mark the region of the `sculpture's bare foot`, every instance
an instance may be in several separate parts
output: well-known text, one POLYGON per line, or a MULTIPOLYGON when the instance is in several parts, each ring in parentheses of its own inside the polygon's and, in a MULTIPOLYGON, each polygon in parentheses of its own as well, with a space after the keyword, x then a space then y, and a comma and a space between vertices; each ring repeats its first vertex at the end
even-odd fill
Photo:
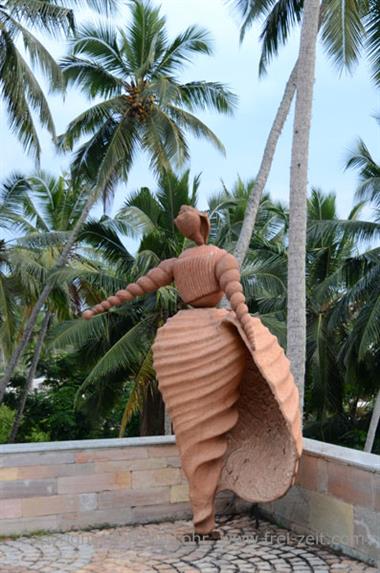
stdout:
POLYGON ((206 539, 215 540, 220 540, 222 536, 220 532, 221 531, 219 531, 215 529, 216 530, 214 530, 207 534, 204 534, 206 539))
POLYGON ((219 531, 215 529, 208 533, 200 533, 194 532, 187 534, 183 535, 182 540, 185 542, 192 542, 209 541, 213 541, 220 540, 222 536, 220 532, 219 531))

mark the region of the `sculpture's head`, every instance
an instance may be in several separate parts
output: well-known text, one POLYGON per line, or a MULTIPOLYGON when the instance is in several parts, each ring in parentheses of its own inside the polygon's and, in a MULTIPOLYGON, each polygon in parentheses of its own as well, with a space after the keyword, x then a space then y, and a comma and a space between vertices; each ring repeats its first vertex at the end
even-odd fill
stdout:
POLYGON ((174 221, 180 233, 190 240, 194 241, 198 245, 203 245, 207 243, 210 227, 209 219, 207 213, 201 212, 195 208, 188 205, 182 205, 178 215, 174 221))

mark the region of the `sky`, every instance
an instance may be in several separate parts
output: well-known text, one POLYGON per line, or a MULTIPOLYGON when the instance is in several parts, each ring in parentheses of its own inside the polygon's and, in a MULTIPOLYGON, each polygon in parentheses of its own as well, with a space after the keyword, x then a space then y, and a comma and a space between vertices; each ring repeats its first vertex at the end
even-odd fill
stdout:
MULTIPOLYGON (((227 153, 225 158, 207 142, 190 138, 191 171, 193 175, 201 173, 199 208, 206 209, 209 196, 221 190, 222 182, 231 189, 238 175, 244 180, 256 177, 267 136, 281 98, 285 84, 296 59, 298 50, 298 33, 294 33, 288 44, 271 64, 265 77, 258 79, 259 41, 259 28, 253 28, 247 34, 242 45, 239 44, 239 17, 223 0, 152 0, 154 4, 161 5, 162 12, 167 18, 168 31, 172 37, 190 25, 197 24, 208 29, 213 39, 214 56, 198 56, 181 76, 182 81, 203 80, 223 82, 238 95, 239 103, 234 117, 208 113, 198 114, 224 143, 227 153)), ((379 126, 373 117, 380 114, 380 98, 371 81, 368 64, 363 60, 355 69, 352 75, 340 75, 319 44, 317 57, 310 151, 309 185, 337 193, 338 210, 341 217, 347 216, 353 204, 357 178, 356 172, 344 170, 345 158, 359 136, 365 141, 375 159, 380 161, 379 126)), ((288 202, 292 127, 293 118, 290 114, 279 143, 267 186, 274 199, 288 202)), ((0 100, 0 182, 15 169, 30 173, 34 166, 8 128, 6 115, 0 100)), ((62 133, 70 120, 90 105, 89 99, 76 90, 70 90, 63 101, 61 96, 48 95, 58 134, 62 133)), ((148 186, 155 190, 155 180, 150 172, 147 157, 142 155, 136 160, 127 184, 119 186, 111 211, 115 212, 124 202, 129 193, 142 186, 148 186)), ((47 134, 40 131, 43 150, 41 167, 56 174, 68 167, 69 157, 57 156, 47 134)), ((58 59, 65 53, 66 45, 62 38, 58 41, 44 38, 45 44, 58 59)), ((123 8, 117 19, 117 25, 121 27, 128 25, 128 8, 123 8)), ((94 14, 87 10, 75 11, 79 22, 94 19, 94 14)))

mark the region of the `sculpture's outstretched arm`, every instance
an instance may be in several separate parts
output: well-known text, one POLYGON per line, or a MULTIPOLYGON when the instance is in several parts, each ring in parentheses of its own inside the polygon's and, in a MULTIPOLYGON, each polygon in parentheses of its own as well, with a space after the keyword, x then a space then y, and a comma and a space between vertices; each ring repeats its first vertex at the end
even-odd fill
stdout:
POLYGON ((251 318, 246 303, 240 278, 240 273, 239 264, 236 258, 231 253, 226 253, 217 262, 215 271, 217 279, 221 288, 225 293, 243 329, 249 341, 253 344, 251 324, 251 318))
POLYGON ((114 295, 109 297, 104 301, 83 313, 83 318, 88 319, 113 307, 132 300, 138 296, 158 290, 159 288, 170 284, 173 280, 173 269, 176 259, 172 258, 161 262, 158 266, 150 270, 145 276, 141 277, 134 283, 130 283, 126 288, 119 291, 114 295))

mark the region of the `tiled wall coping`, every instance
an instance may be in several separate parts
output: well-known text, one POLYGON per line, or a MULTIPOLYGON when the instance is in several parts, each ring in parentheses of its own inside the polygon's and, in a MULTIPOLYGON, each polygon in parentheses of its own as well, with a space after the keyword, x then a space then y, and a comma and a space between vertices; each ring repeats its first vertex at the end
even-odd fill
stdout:
POLYGON ((304 438, 304 450, 310 455, 323 458, 326 460, 335 461, 360 468, 375 472, 380 472, 380 456, 378 455, 340 446, 304 438))
POLYGON ((175 436, 167 435, 169 436, 154 436, 130 438, 119 438, 105 439, 83 440, 62 441, 50 442, 36 442, 30 443, 8 444, 0 445, 0 455, 4 454, 56 451, 60 451, 82 449, 90 449, 130 447, 175 444, 175 436))
MULTIPOLYGON (((93 440, 79 440, 55 442, 41 442, 0 445, 0 455, 10 453, 19 453, 57 451, 84 449, 88 450, 90 449, 113 448, 175 444, 175 436, 171 435, 169 436, 154 436, 130 438, 97 439, 93 440)), ((380 472, 380 456, 336 445, 326 443, 315 440, 304 438, 304 452, 315 457, 321 457, 326 460, 335 461, 349 465, 354 466, 374 472, 380 472)))

